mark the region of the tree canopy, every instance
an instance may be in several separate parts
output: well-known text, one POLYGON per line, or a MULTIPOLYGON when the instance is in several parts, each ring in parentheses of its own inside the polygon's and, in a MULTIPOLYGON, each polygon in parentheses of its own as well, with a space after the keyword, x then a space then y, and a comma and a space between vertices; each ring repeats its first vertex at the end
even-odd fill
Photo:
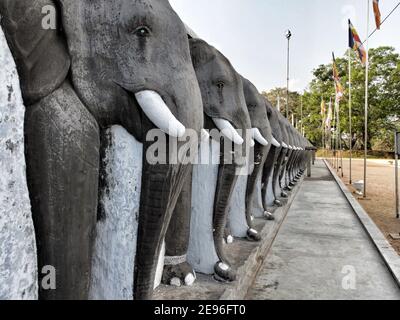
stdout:
MULTIPOLYGON (((394 151, 394 131, 400 128, 400 57, 393 47, 384 46, 369 50, 370 59, 369 76, 369 114, 368 125, 369 149, 384 151, 394 151)), ((321 100, 325 101, 327 108, 330 99, 334 99, 335 93, 334 82, 332 74, 332 63, 318 66, 313 72, 313 79, 303 95, 296 92, 290 92, 289 107, 289 115, 294 114, 298 128, 300 128, 301 110, 301 100, 303 107, 303 126, 306 137, 316 146, 322 146, 322 129, 321 100)), ((352 119, 355 147, 360 149, 364 147, 364 115, 365 93, 365 69, 351 49, 351 64, 352 72, 351 76, 352 92, 352 119)), ((335 58, 342 85, 344 89, 344 96, 340 103, 340 122, 342 134, 342 146, 349 147, 348 139, 343 139, 349 135, 349 96, 348 51, 344 57, 335 58)), ((286 88, 277 88, 263 93, 273 105, 277 105, 279 95, 281 98, 281 112, 285 114, 286 98, 286 88)))

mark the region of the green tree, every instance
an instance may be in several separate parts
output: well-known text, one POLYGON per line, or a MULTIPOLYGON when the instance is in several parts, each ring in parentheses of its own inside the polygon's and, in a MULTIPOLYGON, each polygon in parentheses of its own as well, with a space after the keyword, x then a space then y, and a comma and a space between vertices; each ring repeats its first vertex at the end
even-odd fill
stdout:
MULTIPOLYGON (((370 59, 369 78, 369 125, 368 129, 369 143, 368 147, 375 150, 394 151, 394 137, 393 133, 396 128, 400 130, 400 57, 394 48, 385 46, 369 50, 370 59)), ((322 98, 328 107, 329 99, 334 99, 335 92, 332 74, 332 63, 318 66, 313 72, 313 78, 308 89, 302 96, 294 91, 290 93, 289 113, 294 114, 297 120, 300 119, 300 102, 303 101, 303 123, 306 137, 316 146, 322 146, 322 127, 323 117, 320 112, 322 98)), ((352 82, 352 119, 355 148, 364 148, 364 116, 365 94, 365 69, 361 64, 357 56, 351 50, 352 82)), ((348 136, 349 132, 348 86, 349 82, 348 71, 348 53, 343 57, 336 58, 336 62, 344 91, 344 96, 340 104, 340 125, 344 136, 348 136)), ((281 96, 281 110, 284 114, 286 99, 286 90, 282 88, 277 88, 268 92, 263 93, 273 105, 277 105, 277 96, 281 96)), ((343 146, 349 147, 348 139, 343 139, 343 146)))

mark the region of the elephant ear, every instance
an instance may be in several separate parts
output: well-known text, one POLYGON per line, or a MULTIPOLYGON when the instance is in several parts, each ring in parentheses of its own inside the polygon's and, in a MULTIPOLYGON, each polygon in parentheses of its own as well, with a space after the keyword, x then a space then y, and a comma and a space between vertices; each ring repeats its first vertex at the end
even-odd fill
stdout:
POLYGON ((20 79, 21 89, 25 104, 29 105, 34 103, 47 96, 61 85, 67 77, 70 66, 70 60, 64 35, 62 34, 60 16, 57 3, 51 0, 0 0, 0 6, 1 24, 16 63, 20 79))
POLYGON ((252 125, 253 128, 258 128, 265 139, 271 142, 271 129, 268 117, 266 104, 264 99, 262 95, 258 91, 254 84, 242 76, 241 76, 243 84, 243 89, 246 102, 252 125))

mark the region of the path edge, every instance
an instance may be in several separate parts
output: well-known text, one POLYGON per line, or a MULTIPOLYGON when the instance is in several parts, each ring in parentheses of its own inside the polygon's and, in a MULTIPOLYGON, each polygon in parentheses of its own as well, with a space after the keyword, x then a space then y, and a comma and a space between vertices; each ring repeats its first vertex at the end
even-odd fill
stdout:
POLYGON ((377 226, 361 205, 356 199, 351 192, 344 183, 338 176, 333 168, 332 168, 325 158, 324 163, 336 181, 339 187, 349 203, 361 224, 381 256, 394 279, 399 287, 400 289, 400 258, 377 226))
POLYGON ((291 193, 286 204, 275 211, 275 215, 276 219, 272 225, 273 226, 266 224, 261 232, 262 239, 262 243, 254 249, 242 266, 237 271, 237 279, 232 287, 226 289, 219 299, 220 301, 244 300, 257 277, 269 253, 276 238, 301 187, 305 179, 304 174, 291 193))

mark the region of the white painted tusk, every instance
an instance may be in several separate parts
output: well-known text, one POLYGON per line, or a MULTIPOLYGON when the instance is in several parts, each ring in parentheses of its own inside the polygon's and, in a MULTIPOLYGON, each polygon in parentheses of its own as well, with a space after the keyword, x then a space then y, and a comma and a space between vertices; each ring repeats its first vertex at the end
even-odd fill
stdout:
POLYGON ((272 135, 272 145, 276 147, 276 148, 280 148, 281 146, 281 145, 272 135))
POLYGON ((250 139, 250 147, 253 148, 254 147, 256 143, 255 143, 254 139, 250 139))
POLYGON ((222 132, 223 135, 238 145, 242 145, 245 141, 243 139, 232 125, 230 122, 224 119, 217 118, 213 118, 213 120, 218 129, 222 132))
POLYGON ((207 130, 203 129, 201 129, 201 141, 206 142, 210 139, 210 135, 207 130))
POLYGON ((288 145, 288 148, 291 150, 293 150, 293 147, 290 145, 288 145))
POLYGON ((264 146, 268 146, 269 144, 269 143, 262 135, 258 128, 253 128, 252 131, 253 139, 259 143, 264 146))
POLYGON ((137 101, 140 106, 145 114, 155 126, 165 133, 173 137, 182 138, 185 134, 186 129, 184 125, 179 121, 176 118, 172 113, 159 94, 154 91, 149 90, 145 90, 139 92, 135 94, 137 101))
POLYGON ((288 148, 288 145, 284 142, 282 142, 282 146, 285 148, 288 148))

